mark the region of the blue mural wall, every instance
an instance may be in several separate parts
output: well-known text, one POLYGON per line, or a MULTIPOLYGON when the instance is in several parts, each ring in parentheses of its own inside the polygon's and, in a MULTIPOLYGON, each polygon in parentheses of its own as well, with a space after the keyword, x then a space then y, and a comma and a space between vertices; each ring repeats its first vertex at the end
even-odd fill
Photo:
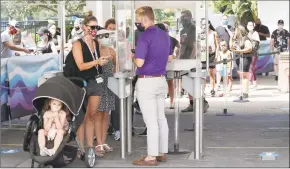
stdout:
MULTIPOLYGON (((34 96, 37 86, 38 78, 42 76, 44 72, 52 71, 59 69, 59 55, 46 54, 48 55, 34 56, 36 55, 30 56, 12 57, 7 60, 6 68, 6 74, 8 78, 9 83, 9 87, 8 91, 9 93, 8 97, 12 119, 19 118, 31 114, 35 112, 32 104, 32 100, 34 96)), ((2 93, 4 98, 7 91, 4 90, 1 94, 1 102, 2 100, 2 93)), ((5 85, 2 82, 2 70, 1 72, 1 85, 5 85)), ((1 117, 3 113, 8 113, 1 111, 1 117)), ((0 68, 2 69, 2 63, 0 68)), ((1 59, 1 64, 2 62, 3 59, 1 59)), ((4 99, 4 101, 8 101, 4 99)), ((6 102, 0 103, 2 104, 6 102)))

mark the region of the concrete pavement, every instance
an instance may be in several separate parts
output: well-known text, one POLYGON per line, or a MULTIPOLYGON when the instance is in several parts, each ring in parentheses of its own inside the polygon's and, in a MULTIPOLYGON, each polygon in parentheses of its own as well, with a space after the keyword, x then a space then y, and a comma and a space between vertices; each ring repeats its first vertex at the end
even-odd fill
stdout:
MULTIPOLYGON (((204 116, 204 121, 206 129, 203 133, 203 158, 200 160, 193 160, 192 154, 176 155, 168 155, 168 162, 160 164, 159 167, 289 167, 289 94, 280 94, 276 88, 276 81, 274 81, 272 76, 268 77, 258 76, 258 90, 250 92, 249 103, 235 103, 232 101, 238 98, 236 96, 239 91, 237 83, 234 85, 232 97, 228 98, 225 105, 223 98, 215 97, 212 98, 208 96, 207 100, 209 101, 210 107, 208 111, 204 116), (270 161, 262 161, 258 154, 264 152, 275 152, 279 154, 278 160, 270 161), (227 107, 228 111, 236 114, 233 116, 226 117, 214 115, 217 113, 221 113, 224 107, 227 107)), ((23 131, 7 130, 1 130, 1 149, 20 149, 20 152, 12 154, 5 154, 1 153, 1 167, 29 167, 30 163, 29 154, 21 150, 23 131)), ((134 167, 131 161, 146 153, 146 137, 137 136, 133 137, 132 153, 124 160, 120 158, 120 142, 114 141, 110 135, 107 142, 114 147, 115 151, 111 153, 107 153, 105 157, 97 159, 97 163, 96 167, 134 167)), ((180 147, 189 150, 193 153, 194 132, 185 132, 184 129, 192 126, 193 113, 180 113, 180 147)), ((170 147, 172 147, 174 136, 174 116, 173 111, 167 108, 166 111, 170 132, 170 147)), ((86 167, 82 161, 76 160, 67 167, 86 167)), ((135 115, 135 126, 143 126, 144 123, 140 115, 135 115)), ((181 108, 187 106, 188 102, 187 98, 182 98, 180 102, 181 108)), ((168 100, 167 101, 167 107, 169 107, 168 100)))

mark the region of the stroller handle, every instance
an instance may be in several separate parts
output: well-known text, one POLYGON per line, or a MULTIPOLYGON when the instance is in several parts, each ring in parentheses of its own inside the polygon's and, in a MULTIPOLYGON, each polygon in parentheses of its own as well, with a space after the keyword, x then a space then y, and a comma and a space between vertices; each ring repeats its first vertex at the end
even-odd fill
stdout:
POLYGON ((83 79, 78 77, 65 77, 68 79, 72 81, 78 81, 83 83, 83 87, 86 87, 87 86, 87 82, 83 79))

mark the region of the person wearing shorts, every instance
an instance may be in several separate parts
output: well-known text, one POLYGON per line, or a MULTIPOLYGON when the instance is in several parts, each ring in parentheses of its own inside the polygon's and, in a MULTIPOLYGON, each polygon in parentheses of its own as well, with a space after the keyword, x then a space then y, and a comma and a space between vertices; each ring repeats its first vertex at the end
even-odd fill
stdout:
MULTIPOLYGON (((278 23, 278 29, 274 30, 271 36, 271 52, 277 51, 282 52, 283 52, 290 48, 289 47, 290 42, 289 41, 289 32, 285 29, 283 29, 284 23, 284 21, 283 20, 279 20, 278 23)), ((275 54, 274 57, 274 69, 276 76, 275 75, 275 80, 278 80, 278 72, 279 60, 280 54, 275 54)))
POLYGON ((231 51, 235 53, 239 56, 240 55, 243 63, 240 63, 240 59, 237 59, 236 61, 238 68, 238 73, 240 77, 243 77, 242 86, 242 96, 239 96, 243 98, 248 98, 248 94, 249 82, 248 75, 250 67, 252 60, 253 53, 252 52, 252 44, 249 38, 248 39, 248 34, 246 30, 242 25, 238 25, 235 29, 235 36, 232 37, 230 41, 230 48, 233 50, 231 51))
MULTIPOLYGON (((84 135, 86 135, 87 147, 93 147, 94 141, 94 133, 96 120, 99 116, 98 112, 102 93, 103 88, 102 83, 103 83, 102 70, 102 66, 108 63, 107 57, 101 57, 100 52, 99 44, 94 37, 96 36, 98 27, 97 23, 97 19, 92 15, 92 11, 90 11, 88 16, 86 16, 83 22, 83 27, 85 36, 77 40, 73 45, 73 49, 70 54, 68 54, 66 61, 66 67, 68 63, 71 65, 75 65, 78 67, 75 71, 76 76, 83 79, 87 82, 86 90, 87 98, 88 102, 86 106, 86 111, 83 123, 82 123, 77 132, 77 137, 81 147, 84 151, 84 135), (86 130, 83 129, 86 128, 86 130)), ((78 157, 80 158, 85 154, 81 154, 82 151, 79 151, 78 157)))

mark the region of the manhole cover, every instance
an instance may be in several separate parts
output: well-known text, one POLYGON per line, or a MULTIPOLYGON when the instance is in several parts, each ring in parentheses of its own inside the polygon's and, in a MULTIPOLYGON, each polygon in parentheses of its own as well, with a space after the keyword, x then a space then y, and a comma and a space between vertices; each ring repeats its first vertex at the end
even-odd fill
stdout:
POLYGON ((262 158, 260 159, 264 161, 265 160, 276 160, 279 155, 280 154, 278 154, 274 152, 264 152, 258 155, 262 158))

